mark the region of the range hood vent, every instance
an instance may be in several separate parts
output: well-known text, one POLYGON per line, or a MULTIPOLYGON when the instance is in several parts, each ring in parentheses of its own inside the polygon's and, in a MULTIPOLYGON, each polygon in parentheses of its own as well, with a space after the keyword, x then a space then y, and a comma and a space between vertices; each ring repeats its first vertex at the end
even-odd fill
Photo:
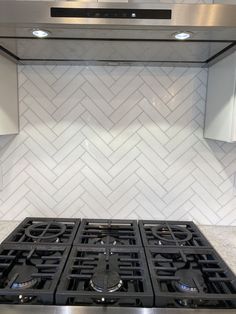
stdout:
POLYGON ((19 63, 30 64, 121 64, 176 65, 207 66, 236 50, 236 5, 202 4, 181 4, 177 5, 165 4, 158 4, 150 2, 143 3, 133 0, 129 3, 73 1, 0 1, 0 52, 6 55, 19 63), (35 36, 45 37, 40 40, 35 36))

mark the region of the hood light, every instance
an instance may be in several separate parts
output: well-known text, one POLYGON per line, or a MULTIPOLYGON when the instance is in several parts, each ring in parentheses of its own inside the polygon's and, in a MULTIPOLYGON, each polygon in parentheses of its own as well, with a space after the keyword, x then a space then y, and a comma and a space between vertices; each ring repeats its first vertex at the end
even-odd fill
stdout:
POLYGON ((192 33, 188 32, 179 32, 172 35, 178 40, 184 40, 188 39, 192 37, 192 33))
POLYGON ((45 30, 39 29, 33 29, 32 32, 33 35, 38 38, 45 38, 49 36, 49 32, 45 30))

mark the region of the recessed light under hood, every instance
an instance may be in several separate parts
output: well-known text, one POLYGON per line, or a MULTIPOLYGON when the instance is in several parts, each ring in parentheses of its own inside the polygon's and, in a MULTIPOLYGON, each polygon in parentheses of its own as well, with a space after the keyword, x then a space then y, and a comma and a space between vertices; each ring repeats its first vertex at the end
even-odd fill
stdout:
POLYGON ((49 32, 45 30, 41 29, 33 29, 32 32, 33 36, 34 36, 38 38, 45 38, 49 36, 49 32))
POLYGON ((173 34, 174 38, 178 40, 186 40, 191 38, 193 34, 190 32, 182 31, 184 32, 178 32, 173 34))
POLYGON ((1 52, 6 54, 17 62, 25 64, 40 63, 98 64, 123 63, 134 64, 189 65, 204 66, 213 62, 235 50, 236 36, 236 5, 202 4, 166 4, 144 3, 124 3, 65 1, 0 1, 0 44, 1 52), (40 40, 34 36, 38 34, 44 36, 44 40, 40 40), (32 30, 36 30, 37 34, 32 35, 32 30))

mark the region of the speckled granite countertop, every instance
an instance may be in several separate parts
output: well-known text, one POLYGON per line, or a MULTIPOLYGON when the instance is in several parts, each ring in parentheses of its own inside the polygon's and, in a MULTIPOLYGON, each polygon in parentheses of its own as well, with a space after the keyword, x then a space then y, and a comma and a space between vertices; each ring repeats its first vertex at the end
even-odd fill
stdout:
MULTIPOLYGON (((226 226, 199 226, 200 229, 205 236, 211 243, 218 253, 219 253, 235 274, 236 274, 236 227, 226 226)), ((5 238, 20 222, 14 221, 0 221, 0 242, 2 242, 5 238)))
POLYGON ((215 249, 221 256, 235 274, 236 276, 236 227, 226 226, 198 226, 207 239, 209 240, 215 249))

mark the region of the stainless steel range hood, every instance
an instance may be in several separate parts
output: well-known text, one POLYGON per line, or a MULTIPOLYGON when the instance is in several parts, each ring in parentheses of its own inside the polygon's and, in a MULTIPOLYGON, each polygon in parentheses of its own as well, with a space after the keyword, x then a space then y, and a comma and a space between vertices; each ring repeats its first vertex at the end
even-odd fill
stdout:
POLYGON ((177 65, 208 65, 234 50, 236 46, 236 5, 202 4, 177 5, 165 4, 157 4, 150 2, 131 1, 126 3, 83 1, 0 1, 0 40, 1 52, 20 63, 27 64, 48 63, 54 64, 67 63, 71 64, 90 63, 120 64, 118 63, 177 65), (32 35, 32 31, 36 29, 47 30, 49 37, 42 39, 38 39, 32 35), (176 40, 175 33, 186 32, 190 34, 190 38, 184 41, 176 40))

